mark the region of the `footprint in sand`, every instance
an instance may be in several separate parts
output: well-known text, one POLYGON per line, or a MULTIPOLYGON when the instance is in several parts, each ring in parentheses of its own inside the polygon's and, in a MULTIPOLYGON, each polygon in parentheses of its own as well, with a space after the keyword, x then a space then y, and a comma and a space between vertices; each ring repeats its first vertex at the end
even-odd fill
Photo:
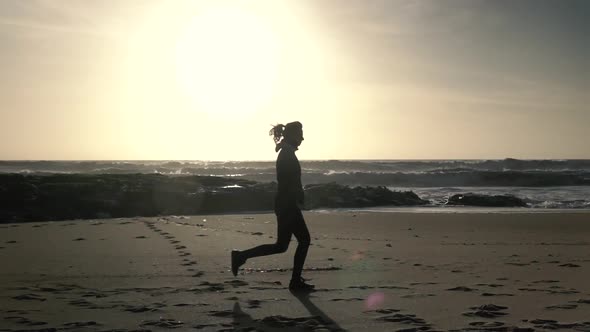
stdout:
POLYGON ((560 305, 555 305, 544 307, 549 310, 563 309, 567 309, 567 310, 571 309, 575 309, 579 306, 575 304, 562 304, 560 305))
POLYGON ((179 304, 174 304, 171 306, 180 307, 187 307, 204 306, 208 306, 211 304, 205 303, 177 303, 179 304))
POLYGON ((361 285, 357 286, 350 286, 347 288, 355 289, 359 289, 364 290, 377 288, 375 286, 361 285))
POLYGON ((388 322, 394 322, 412 325, 420 327, 418 330, 427 330, 430 328, 430 324, 425 321, 424 319, 420 318, 413 314, 407 314, 395 313, 395 314, 378 317, 375 319, 388 322))
MULTIPOLYGON (((209 327, 217 326, 217 324, 199 324, 192 326, 193 328, 198 330, 203 329, 209 327)), ((241 331, 249 331, 245 329, 244 329, 241 331)))
POLYGON ((208 286, 203 290, 210 291, 221 291, 225 290, 225 286, 224 288, 223 284, 217 283, 211 283, 207 281, 204 281, 200 283, 199 286, 208 286))
POLYGON ((495 288, 502 287, 505 285, 501 284, 496 284, 492 283, 490 284, 482 283, 478 283, 480 284, 476 284, 476 286, 485 286, 495 288))
POLYGON ((564 329, 582 331, 586 331, 590 330, 590 321, 582 322, 566 323, 562 323, 555 320, 547 319, 536 319, 529 322, 534 325, 534 327, 542 329, 554 330, 559 329, 564 329))
POLYGON ((468 292, 475 291, 478 289, 471 288, 464 286, 460 286, 456 287, 447 289, 447 291, 459 291, 468 292))
POLYGON ((182 249, 186 249, 186 246, 181 245, 177 245, 176 244, 175 249, 179 250, 182 249))
POLYGON ((144 321, 139 325, 144 326, 152 326, 171 329, 181 328, 184 324, 184 322, 178 320, 167 318, 161 318, 158 320, 146 320, 144 321))
POLYGON ((343 301, 347 302, 352 301, 363 301, 366 299, 362 298, 333 298, 335 299, 331 299, 328 301, 338 302, 343 301))
POLYGON ((245 316, 245 314, 241 313, 235 313, 234 310, 224 310, 222 311, 210 311, 208 312, 210 316, 219 317, 236 317, 245 316))
POLYGON ((4 318, 4 319, 20 325, 33 326, 45 325, 48 323, 46 322, 38 321, 34 321, 29 319, 25 317, 17 316, 9 316, 4 318))
POLYGON ((391 289, 406 290, 410 289, 410 288, 402 286, 390 285, 386 285, 382 286, 378 286, 378 288, 385 289, 391 289))
POLYGON ((581 266, 576 264, 570 263, 567 263, 559 265, 561 267, 565 267, 576 268, 581 266))
POLYGON ((4 312, 8 314, 22 315, 26 315, 31 313, 34 312, 38 312, 41 310, 5 310, 4 312))
POLYGON ((533 283, 558 283, 561 281, 557 280, 540 280, 536 281, 533 281, 533 283))
POLYGON ((235 279, 237 280, 232 280, 224 282, 226 284, 228 284, 234 286, 234 287, 245 286, 250 285, 246 282, 241 280, 239 280, 235 279))
POLYGON ((82 321, 80 322, 71 322, 63 324, 65 326, 68 328, 75 328, 84 327, 94 326, 98 326, 102 325, 94 321, 82 321))
POLYGON ((18 243, 18 242, 14 240, 11 240, 4 242, 8 244, 13 244, 18 243))
POLYGON ((413 294, 403 295, 400 297, 404 298, 419 298, 430 297, 437 296, 434 294, 429 294, 415 293, 417 294, 413 294))
POLYGON ((70 305, 84 308, 93 309, 103 309, 110 308, 112 307, 106 306, 100 306, 85 299, 76 299, 68 302, 70 305))
POLYGON ((412 286, 421 285, 436 285, 439 283, 437 282, 414 282, 409 284, 412 286))
POLYGON ((502 311, 508 308, 508 307, 491 304, 486 304, 478 307, 469 307, 472 311, 463 313, 464 316, 473 317, 495 318, 506 315, 508 314, 502 311))
POLYGON ((493 297, 510 296, 514 296, 514 294, 506 293, 491 293, 485 292, 481 294, 481 296, 488 297, 493 297))
POLYGON ((74 239, 71 241, 82 241, 87 239, 81 237, 79 238, 74 239))
POLYGON ((162 308, 166 306, 165 304, 161 303, 154 303, 151 305, 140 305, 136 306, 130 305, 126 305, 122 306, 124 307, 123 311, 125 311, 135 313, 152 312, 161 311, 160 308, 162 308))
POLYGON ((134 238, 139 239, 145 239, 148 237, 141 235, 143 236, 137 236, 134 238))
POLYGON ((255 308, 260 308, 263 301, 257 300, 248 300, 248 308, 252 309, 255 308))
POLYGON ((31 300, 42 301, 46 301, 46 299, 36 294, 22 294, 11 298, 18 300, 31 300))
POLYGON ((570 289, 558 290, 550 289, 546 291, 550 294, 577 294, 580 292, 575 289, 570 289))
MULTIPOLYGON (((475 321, 469 323, 470 326, 477 329, 477 330, 490 331, 512 331, 517 329, 505 328, 504 327, 505 323, 497 321, 487 322, 479 321, 475 321)), ((522 330, 518 329, 517 331, 530 331, 528 330, 522 330)), ((468 329, 463 329, 466 330, 470 330, 468 329)))
POLYGON ((521 266, 526 266, 530 265, 529 263, 525 263, 513 262, 508 262, 504 264, 507 264, 505 265, 521 266))
POLYGON ((542 289, 530 288, 526 287, 524 288, 519 288, 517 289, 521 291, 532 292, 541 292, 546 291, 542 289))
POLYGON ((305 330, 331 330, 330 326, 333 325, 333 322, 326 320, 322 316, 300 317, 293 318, 280 315, 272 316, 265 317, 258 321, 260 323, 270 327, 279 328, 286 328, 294 326, 298 326, 305 330))

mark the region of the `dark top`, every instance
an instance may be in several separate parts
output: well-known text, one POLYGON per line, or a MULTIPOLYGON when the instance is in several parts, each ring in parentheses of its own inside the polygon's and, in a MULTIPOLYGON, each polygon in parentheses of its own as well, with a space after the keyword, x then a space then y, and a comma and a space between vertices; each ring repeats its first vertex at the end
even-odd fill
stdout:
POLYGON ((281 143, 281 149, 276 162, 276 168, 278 187, 278 191, 275 200, 275 211, 296 208, 304 204, 304 194, 301 179, 301 168, 298 159, 295 154, 296 148, 286 143, 281 143))

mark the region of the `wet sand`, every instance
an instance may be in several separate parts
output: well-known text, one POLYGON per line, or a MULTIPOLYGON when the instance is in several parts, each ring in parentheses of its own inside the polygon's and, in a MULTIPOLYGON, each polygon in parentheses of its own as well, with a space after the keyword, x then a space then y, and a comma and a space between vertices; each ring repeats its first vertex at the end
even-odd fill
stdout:
POLYGON ((275 241, 276 223, 273 214, 257 214, 106 219, 0 225, 0 331, 38 331, 67 330, 76 331, 191 330, 214 331, 293 330, 406 331, 485 331, 590 330, 590 213, 438 213, 306 212, 305 216, 313 239, 303 275, 316 285, 317 291, 307 296, 291 294, 287 289, 296 241, 294 237, 287 253, 249 260, 236 278, 228 271, 231 248, 243 249, 275 241))

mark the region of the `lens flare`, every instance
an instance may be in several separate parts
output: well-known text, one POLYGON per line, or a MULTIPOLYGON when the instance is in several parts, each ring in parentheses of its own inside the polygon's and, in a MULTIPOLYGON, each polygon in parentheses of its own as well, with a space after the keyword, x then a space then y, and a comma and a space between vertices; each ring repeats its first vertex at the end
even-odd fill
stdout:
POLYGON ((365 301, 365 306, 367 310, 374 310, 382 305, 385 299, 385 294, 382 292, 377 292, 370 294, 365 301))

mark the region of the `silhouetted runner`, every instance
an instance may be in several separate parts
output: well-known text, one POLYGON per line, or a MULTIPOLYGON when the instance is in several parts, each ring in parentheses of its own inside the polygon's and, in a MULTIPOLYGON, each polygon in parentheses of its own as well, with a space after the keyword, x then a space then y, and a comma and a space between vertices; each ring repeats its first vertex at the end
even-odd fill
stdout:
POLYGON ((236 276, 240 267, 250 258, 275 254, 285 252, 288 248, 292 233, 297 238, 298 244, 295 254, 292 276, 289 286, 290 290, 312 290, 315 286, 305 282, 301 275, 310 243, 310 235, 301 211, 304 200, 304 194, 301 179, 301 168, 295 152, 303 140, 302 124, 298 122, 292 122, 285 125, 280 124, 273 127, 269 133, 273 138, 276 144, 276 152, 280 151, 277 159, 276 166, 278 189, 275 200, 275 213, 277 217, 277 241, 273 244, 265 244, 244 251, 232 250, 231 256, 232 273, 236 276))

